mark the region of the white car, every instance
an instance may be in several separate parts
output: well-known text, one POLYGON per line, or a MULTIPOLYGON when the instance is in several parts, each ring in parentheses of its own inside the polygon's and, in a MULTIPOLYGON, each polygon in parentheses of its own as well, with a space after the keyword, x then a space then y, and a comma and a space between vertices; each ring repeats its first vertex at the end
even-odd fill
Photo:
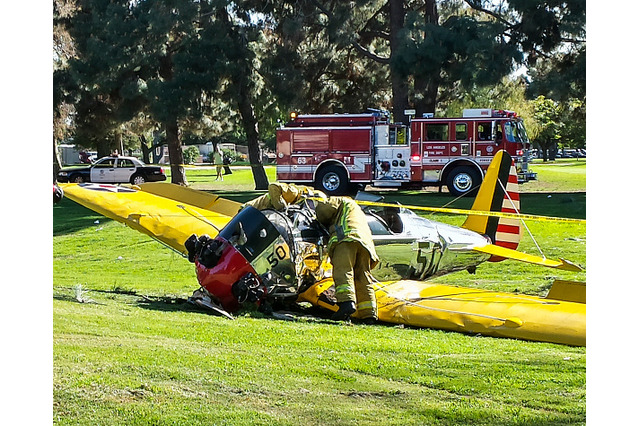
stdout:
POLYGON ((104 157, 89 166, 81 167, 70 167, 61 169, 57 176, 57 181, 60 182, 82 183, 86 182, 99 183, 122 183, 141 184, 147 182, 163 181, 167 179, 163 169, 158 166, 150 166, 146 165, 136 158, 130 157, 116 156, 118 157, 104 157))

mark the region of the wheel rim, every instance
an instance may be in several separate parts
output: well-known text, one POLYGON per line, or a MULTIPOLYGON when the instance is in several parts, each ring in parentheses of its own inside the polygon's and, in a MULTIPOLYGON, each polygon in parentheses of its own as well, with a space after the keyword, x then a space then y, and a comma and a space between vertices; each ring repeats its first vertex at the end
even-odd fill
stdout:
POLYGON ((145 183, 145 179, 141 176, 136 176, 133 180, 133 184, 137 184, 136 185, 140 184, 145 183))
POLYGON ((323 187, 328 191, 335 191, 339 188, 340 184, 340 178, 336 173, 330 172, 332 173, 328 173, 323 177, 322 182, 323 187))
POLYGON ((73 179, 74 184, 75 183, 84 183, 84 181, 82 177, 78 176, 73 179))
POLYGON ((454 177, 453 181, 453 185, 456 190, 460 192, 466 192, 470 190, 473 184, 473 179, 469 174, 465 173, 459 173, 454 177))

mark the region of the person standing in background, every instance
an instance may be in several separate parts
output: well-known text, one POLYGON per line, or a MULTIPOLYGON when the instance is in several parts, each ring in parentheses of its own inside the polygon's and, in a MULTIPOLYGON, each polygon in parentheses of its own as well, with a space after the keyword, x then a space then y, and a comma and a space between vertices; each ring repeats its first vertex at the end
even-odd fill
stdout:
POLYGON ((223 154, 219 144, 216 144, 216 146, 213 155, 213 163, 216 167, 216 169, 217 175, 215 181, 219 180, 224 181, 222 173, 223 167, 223 154))

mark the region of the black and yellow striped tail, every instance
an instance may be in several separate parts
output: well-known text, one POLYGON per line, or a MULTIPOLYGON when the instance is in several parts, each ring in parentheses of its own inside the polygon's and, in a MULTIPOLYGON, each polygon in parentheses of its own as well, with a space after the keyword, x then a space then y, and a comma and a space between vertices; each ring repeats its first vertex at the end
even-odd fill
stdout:
MULTIPOLYGON (((483 182, 479 190, 471 210, 511 213, 519 213, 520 207, 520 202, 517 175, 512 157, 504 150, 500 150, 496 154, 488 169, 483 182)), ((514 250, 518 247, 522 233, 520 220, 515 218, 491 217, 470 214, 462 227, 488 236, 495 245, 514 250)), ((491 260, 496 261, 503 259, 495 255, 491 260)))

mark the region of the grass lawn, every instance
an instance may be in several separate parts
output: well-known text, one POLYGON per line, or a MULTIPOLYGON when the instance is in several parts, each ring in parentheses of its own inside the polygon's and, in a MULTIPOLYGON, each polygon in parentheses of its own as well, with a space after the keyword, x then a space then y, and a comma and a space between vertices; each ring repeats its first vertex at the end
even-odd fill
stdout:
MULTIPOLYGON (((530 181, 520 187, 521 192, 584 192, 586 187, 586 159, 559 159, 552 162, 542 162, 542 160, 534 160, 530 167, 532 171, 538 173, 540 177, 537 181, 530 181)), ((187 178, 191 187, 196 189, 232 191, 250 191, 254 189, 252 173, 249 166, 235 166, 231 165, 232 174, 224 176, 224 181, 215 181, 216 171, 212 166, 186 166, 187 178)), ((276 181, 275 165, 265 165, 265 170, 270 182, 276 181)), ((170 170, 167 166, 165 170, 170 182, 170 170)), ((434 192, 438 189, 428 188, 423 192, 434 192)))
MULTIPOLYGON (((185 302, 197 285, 193 264, 149 238, 65 199, 53 208, 53 421, 58 424, 227 424, 232 425, 461 424, 570 424, 586 422, 586 348, 474 336, 449 332, 378 325, 374 326, 336 324, 309 316, 294 322, 273 320, 249 309, 233 321, 203 313, 185 302)), ((463 272, 439 278, 438 282, 543 295, 554 278, 585 280, 585 273, 566 273, 507 262, 480 265, 476 276, 463 272)), ((562 170, 575 170, 583 166, 536 165, 540 182, 529 183, 532 192, 521 195, 524 213, 585 218, 585 189, 563 177, 562 170), (533 187, 552 180, 559 182, 555 190, 533 187)), ((586 266, 586 226, 532 221, 528 226, 548 257, 563 257, 586 266)), ((250 170, 237 168, 221 182, 214 182, 215 170, 189 168, 186 175, 193 188, 212 190, 240 202, 255 197, 250 170)), ((384 191, 385 201, 439 207, 452 200, 446 192, 422 191, 406 192, 384 191)), ((521 249, 536 254, 536 245, 527 235, 521 249)), ((463 218, 439 215, 435 219, 457 224, 463 218)), ((469 207, 470 199, 456 200, 453 207, 469 207)), ((274 181, 275 168, 267 167, 267 175, 274 181)))

